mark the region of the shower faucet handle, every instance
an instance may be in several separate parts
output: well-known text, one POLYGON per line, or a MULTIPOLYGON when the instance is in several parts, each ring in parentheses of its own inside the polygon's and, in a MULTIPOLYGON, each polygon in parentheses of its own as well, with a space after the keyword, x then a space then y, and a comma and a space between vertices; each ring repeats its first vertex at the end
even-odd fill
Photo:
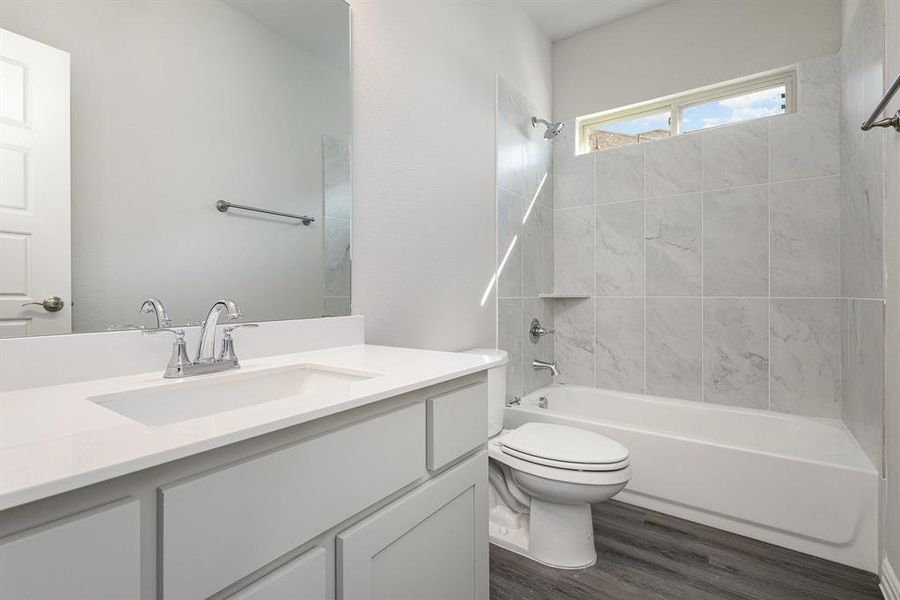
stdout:
POLYGON ((554 329, 548 329, 543 327, 538 319, 534 318, 531 322, 529 330, 529 333, 531 341, 536 343, 540 337, 550 334, 554 334, 554 329))

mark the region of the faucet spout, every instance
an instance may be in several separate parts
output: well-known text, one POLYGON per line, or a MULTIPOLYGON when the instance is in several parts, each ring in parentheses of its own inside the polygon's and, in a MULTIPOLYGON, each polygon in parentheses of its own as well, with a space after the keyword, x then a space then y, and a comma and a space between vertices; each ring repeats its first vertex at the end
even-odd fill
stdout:
POLYGON ((150 297, 144 301, 139 310, 140 313, 151 313, 155 314, 157 322, 157 328, 167 328, 171 326, 171 320, 162 302, 157 297, 150 297))
POLYGON ((238 304, 231 300, 223 298, 215 302, 212 306, 206 318, 203 322, 201 327, 200 342, 197 355, 196 363, 209 362, 214 361, 215 353, 215 345, 216 329, 222 310, 226 311, 227 318, 231 320, 237 319, 244 316, 238 304))
POLYGON ((559 371, 555 361, 546 361, 538 359, 534 359, 532 365, 532 366, 535 371, 544 370, 549 370, 554 377, 558 375, 559 371))

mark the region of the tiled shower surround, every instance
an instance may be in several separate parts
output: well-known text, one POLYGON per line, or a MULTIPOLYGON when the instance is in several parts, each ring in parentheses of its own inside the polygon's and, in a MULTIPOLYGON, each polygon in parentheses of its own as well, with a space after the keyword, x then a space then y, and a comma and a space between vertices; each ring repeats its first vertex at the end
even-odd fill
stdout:
POLYGON ((842 331, 842 419, 877 467, 882 468, 884 390, 884 241, 883 212, 884 182, 884 131, 862 132, 859 127, 859 115, 868 115, 881 98, 883 86, 884 36, 884 2, 861 2, 846 32, 841 49, 841 123, 840 162, 843 197, 841 220, 842 255, 841 260, 842 294, 847 300, 842 331))
POLYGON ((552 361, 554 353, 554 336, 545 336, 533 343, 527 334, 531 320, 537 317, 546 328, 553 328, 553 301, 540 298, 540 294, 553 290, 553 191, 551 172, 551 143, 543 138, 544 127, 532 127, 531 117, 537 114, 529 101, 502 78, 497 79, 498 248, 498 346, 509 352, 507 397, 520 396, 551 382, 547 371, 535 372, 531 367, 531 361, 536 358, 552 361))
POLYGON ((350 143, 348 139, 323 134, 322 139, 323 169, 323 187, 325 291, 324 314, 331 316, 345 316, 350 314, 351 236, 351 178, 350 143))
POLYGON ((554 281, 557 294, 584 294, 587 298, 555 300, 555 356, 561 371, 559 381, 675 398, 841 419, 842 324, 846 310, 841 279, 840 58, 836 54, 801 63, 798 78, 798 112, 579 156, 575 156, 574 121, 554 143, 554 281))

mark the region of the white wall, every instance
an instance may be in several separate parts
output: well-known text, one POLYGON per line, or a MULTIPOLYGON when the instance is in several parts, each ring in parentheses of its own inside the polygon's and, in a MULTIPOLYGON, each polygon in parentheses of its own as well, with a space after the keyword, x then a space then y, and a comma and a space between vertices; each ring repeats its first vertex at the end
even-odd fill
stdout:
POLYGON ((557 42, 553 46, 553 110, 557 121, 647 100, 795 63, 801 60, 836 52, 840 46, 840 4, 838 0, 821 0, 814 2, 771 0, 728 2, 717 0, 671 0, 649 10, 557 42))
POLYGON ((320 316, 324 309, 322 250, 322 133, 346 136, 349 132, 349 82, 345 72, 323 64, 306 51, 222 2, 159 2, 138 0, 118 2, 1 2, 0 26, 71 53, 72 83, 73 326, 76 332, 103 330, 108 323, 136 322, 139 303, 149 295, 160 296, 178 322, 199 321, 215 298, 227 295, 240 302, 249 319, 270 319, 320 316), (215 211, 213 203, 219 199, 314 215, 318 222, 308 228, 291 221, 215 211))
MULTIPOLYGON (((900 134, 889 130, 882 134, 886 137, 885 158, 885 210, 885 253, 887 280, 886 293, 887 302, 886 317, 886 370, 885 423, 887 494, 886 512, 887 520, 884 536, 884 545, 887 557, 896 573, 900 568, 900 134)), ((885 88, 900 72, 900 2, 888 1, 886 5, 885 22, 885 88)), ((900 97, 895 97, 887 112, 892 113, 900 108, 900 97)))
POLYGON ((521 10, 508 3, 470 2, 353 1, 354 102, 353 149, 353 312, 366 314, 368 342, 451 350, 496 344, 496 309, 493 291, 484 306, 480 302, 494 270, 496 234, 495 217, 495 92, 498 73, 523 92, 543 114, 550 109, 550 44, 521 10))

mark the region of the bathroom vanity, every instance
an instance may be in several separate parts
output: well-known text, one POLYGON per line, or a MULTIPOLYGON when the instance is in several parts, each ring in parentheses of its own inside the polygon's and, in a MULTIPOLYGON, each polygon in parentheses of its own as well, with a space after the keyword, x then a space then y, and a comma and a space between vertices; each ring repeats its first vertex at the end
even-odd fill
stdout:
MULTIPOLYGON (((0 451, 0 598, 159 598, 488 598, 486 418, 488 357, 357 344, 247 359, 239 371, 166 382, 159 371, 0 392, 3 434, 0 451), (265 400, 206 414, 170 412, 166 395, 192 403, 211 403, 234 387, 265 400), (308 377, 311 371, 353 376, 323 385, 308 377), (291 387, 292 377, 305 384, 291 387)), ((19 340, 32 344, 80 337, 19 340)), ((300 327, 313 327, 318 320, 297 321, 300 327)), ((361 322, 361 317, 323 320, 361 322)), ((142 340, 137 332, 115 334, 142 340)))
POLYGON ((492 358, 365 345, 363 317, 350 315, 352 210, 351 183, 350 7, 340 0, 293 2, 270 0, 92 2, 75 0, 63 3, 29 1, 0 4, 0 84, 4 91, 0 135, 5 183, 0 193, 0 456, 0 600, 24 599, 383 598, 486 598, 488 593, 486 374, 492 358))

